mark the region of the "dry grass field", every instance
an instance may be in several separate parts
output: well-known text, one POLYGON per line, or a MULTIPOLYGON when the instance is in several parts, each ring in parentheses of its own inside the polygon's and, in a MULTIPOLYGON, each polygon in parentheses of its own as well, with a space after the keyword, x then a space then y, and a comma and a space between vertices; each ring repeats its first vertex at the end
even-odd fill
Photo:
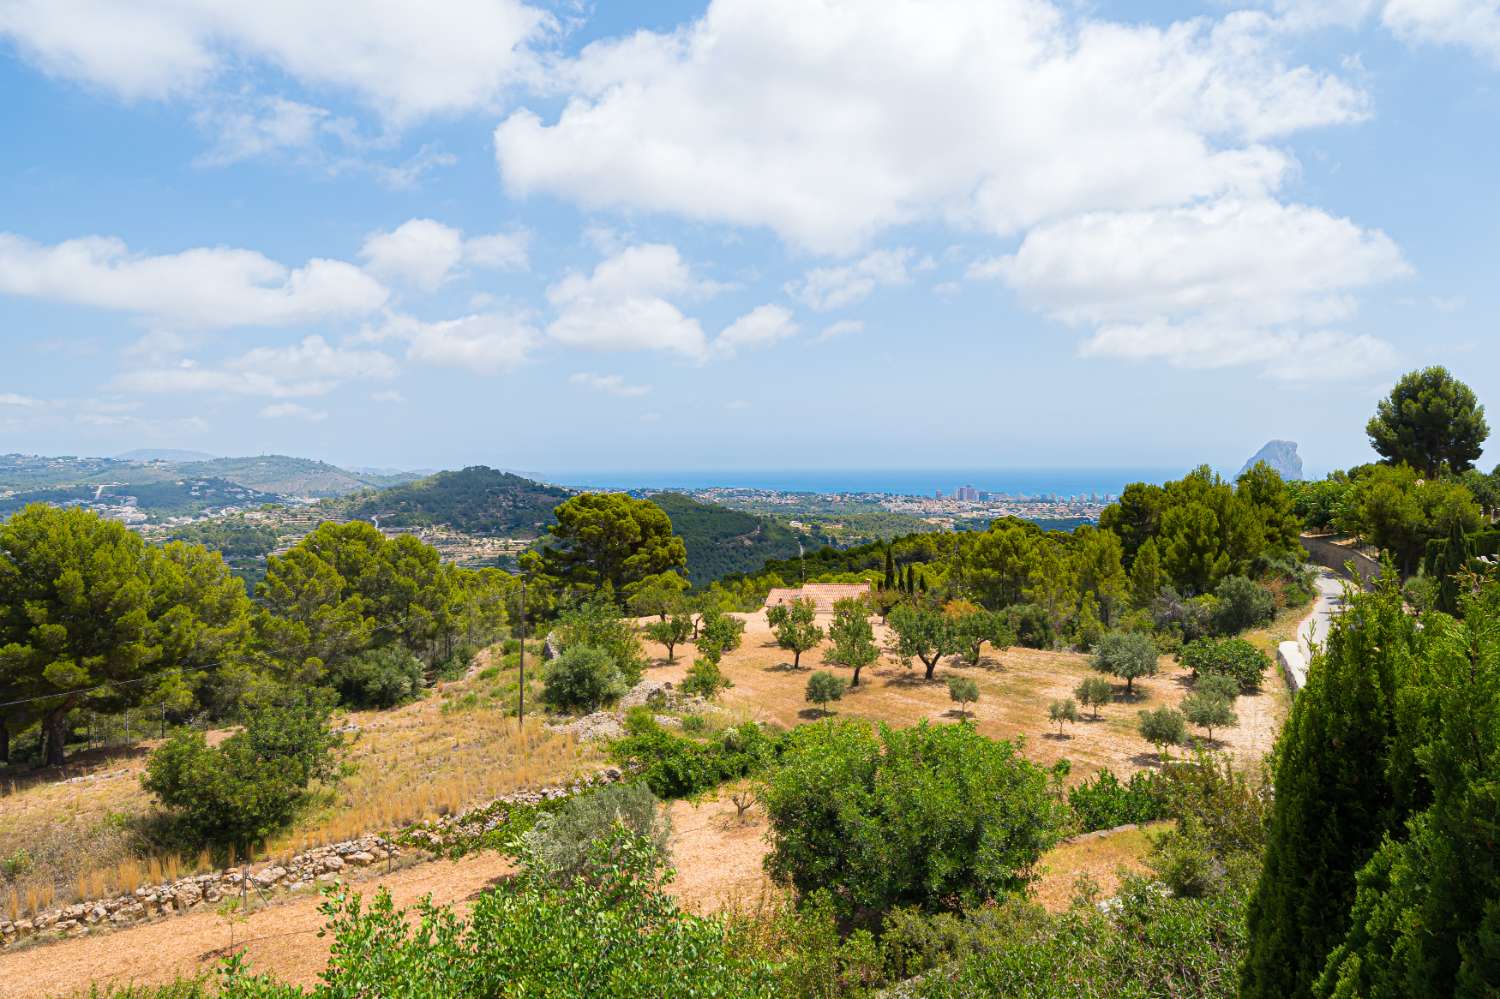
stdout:
MULTIPOLYGON (((953 672, 974 678, 980 690, 979 703, 969 706, 970 721, 987 737, 1023 740, 1028 757, 1045 764, 1069 758, 1075 782, 1106 767, 1122 776, 1159 763, 1154 750, 1136 732, 1138 711, 1178 702, 1189 692, 1189 673, 1168 657, 1161 657, 1159 675, 1135 681, 1133 696, 1126 700, 1124 682, 1116 682, 1116 702, 1101 709, 1097 721, 1087 711, 1078 723, 1066 725, 1061 736, 1047 718, 1050 701, 1069 697, 1082 679, 1093 674, 1085 654, 1014 648, 995 653, 987 648, 977 667, 945 659, 930 683, 924 680, 920 662, 907 669, 889 655, 861 673, 861 684, 829 707, 838 713, 903 726, 920 722, 955 723, 962 717, 948 695, 945 677, 953 672)), ((735 713, 790 728, 819 714, 804 700, 807 677, 814 670, 826 668, 848 679, 850 670, 822 663, 828 645, 801 655, 801 669, 792 670, 790 654, 776 647, 763 612, 741 615, 747 626, 742 648, 724 657, 723 670, 735 685, 721 697, 725 707, 735 713)), ((1269 670, 1261 692, 1237 700, 1238 727, 1215 732, 1213 747, 1229 753, 1245 765, 1256 763, 1270 750, 1290 702, 1279 676, 1269 670)), ((695 655, 692 645, 678 648, 675 665, 658 658, 651 677, 679 681, 695 655)), ((1294 610, 1251 638, 1263 647, 1279 633, 1293 631, 1301 613, 1294 610)), ((877 623, 877 640, 885 646, 891 636, 877 623)), ((649 646, 653 655, 662 656, 660 646, 649 646)))

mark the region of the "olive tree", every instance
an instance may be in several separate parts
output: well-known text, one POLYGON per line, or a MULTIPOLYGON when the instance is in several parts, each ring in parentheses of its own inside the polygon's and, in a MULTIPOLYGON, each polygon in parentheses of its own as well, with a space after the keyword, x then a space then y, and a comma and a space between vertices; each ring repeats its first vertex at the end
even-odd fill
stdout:
POLYGON ((1125 680, 1127 698, 1133 694, 1133 682, 1136 678, 1156 675, 1158 668, 1158 650, 1149 636, 1138 632, 1117 632, 1109 632, 1101 638, 1092 660, 1092 668, 1125 680))

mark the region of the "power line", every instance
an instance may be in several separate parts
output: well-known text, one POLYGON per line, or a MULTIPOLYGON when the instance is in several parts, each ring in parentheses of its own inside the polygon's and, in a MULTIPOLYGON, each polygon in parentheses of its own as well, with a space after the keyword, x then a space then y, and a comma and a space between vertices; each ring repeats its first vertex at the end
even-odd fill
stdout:
POLYGON ((198 667, 188 668, 173 668, 151 675, 128 680, 106 681, 91 688, 78 688, 9 701, 0 701, 0 708, 76 695, 90 694, 107 688, 120 687, 149 682, 173 673, 195 673, 217 668, 228 664, 222 662, 218 662, 198 667))

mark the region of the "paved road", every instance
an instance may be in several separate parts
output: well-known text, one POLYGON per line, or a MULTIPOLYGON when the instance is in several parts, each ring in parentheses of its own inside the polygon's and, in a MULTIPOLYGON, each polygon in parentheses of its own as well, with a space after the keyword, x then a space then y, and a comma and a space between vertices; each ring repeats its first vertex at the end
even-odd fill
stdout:
POLYGON ((1296 642, 1282 642, 1277 654, 1294 692, 1305 686, 1308 665, 1314 647, 1325 643, 1330 631, 1332 619, 1344 609, 1344 580, 1330 570, 1322 567, 1314 581, 1317 594, 1311 613, 1299 626, 1296 642))

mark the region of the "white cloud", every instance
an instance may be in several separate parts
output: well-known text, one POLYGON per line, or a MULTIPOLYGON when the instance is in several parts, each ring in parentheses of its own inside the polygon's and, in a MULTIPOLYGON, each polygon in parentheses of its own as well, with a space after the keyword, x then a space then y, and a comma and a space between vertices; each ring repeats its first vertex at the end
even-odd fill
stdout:
POLYGON ((370 341, 398 340, 407 343, 407 359, 429 365, 465 368, 477 374, 492 375, 509 371, 523 363, 540 341, 540 334, 523 316, 492 312, 475 314, 454 319, 428 322, 404 315, 391 315, 382 327, 361 332, 359 339, 370 341))
POLYGON ((256 63, 279 70, 307 84, 345 90, 400 124, 429 114, 467 111, 490 106, 508 85, 533 68, 528 46, 555 28, 547 13, 516 0, 435 0, 422 4, 360 0, 259 0, 255 4, 202 0, 10 0, 0 6, 0 35, 9 37, 23 56, 53 75, 101 86, 126 99, 158 99, 196 93, 239 70, 253 78, 256 63))
POLYGON ((1352 374, 1388 366, 1395 358, 1390 346, 1369 337, 1353 337, 1326 328, 1354 317, 1358 292, 1410 273, 1396 245, 1384 234, 1305 206, 1283 205, 1268 199, 1230 200, 1173 210, 1090 214, 1032 229, 1014 255, 985 263, 981 271, 1003 280, 1026 300, 1058 320, 1095 330, 1082 349, 1084 356, 1156 357, 1178 365, 1211 367, 1260 362, 1279 375, 1314 356, 1329 373, 1352 374))
POLYGON ((824 328, 818 335, 816 339, 820 341, 830 340, 843 336, 862 332, 865 327, 865 322, 858 320, 839 320, 824 328))
POLYGON ((230 106, 220 105, 200 110, 195 116, 198 125, 214 135, 214 146, 197 159, 201 165, 222 166, 271 153, 291 150, 306 150, 315 146, 330 125, 336 124, 326 109, 278 97, 265 97, 230 106))
POLYGON ((390 380, 399 372, 395 363, 387 354, 376 350, 333 346, 320 336, 310 336, 289 346, 255 348, 218 366, 204 367, 191 359, 128 370, 115 379, 115 387, 125 391, 156 394, 165 393, 209 392, 277 398, 317 397, 328 394, 346 382, 358 380, 390 380))
POLYGON ((551 122, 529 109, 516 110, 495 129, 496 162, 509 191, 557 193, 590 207, 668 212, 698 220, 769 228, 790 243, 819 252, 850 253, 893 226, 936 220, 1007 236, 1044 221, 1085 211, 1169 206, 1226 193, 1274 191, 1295 165, 1290 155, 1265 143, 1300 129, 1361 119, 1367 112, 1367 97, 1336 75, 1286 63, 1277 47, 1284 39, 1268 14, 1240 13, 1159 27, 1086 18, 1043 1, 895 0, 879 4, 808 3, 803 0, 713 0, 700 20, 670 33, 643 32, 587 46, 575 60, 558 62, 553 73, 570 98, 551 122))
POLYGON ((579 372, 569 376, 570 383, 598 392, 626 398, 640 397, 649 394, 652 390, 650 386, 627 383, 622 376, 615 374, 602 375, 584 372, 579 372))
POLYGON ((401 392, 394 390, 384 390, 370 394, 370 399, 375 402, 379 403, 395 405, 400 405, 406 403, 406 398, 401 392))
POLYGON ((1420 43, 1464 46, 1495 62, 1500 62, 1500 6, 1493 0, 1389 0, 1384 5, 1381 18, 1384 25, 1400 38, 1410 43, 1420 43))
POLYGON ((8 393, 0 393, 0 406, 23 408, 33 408, 41 405, 40 400, 20 394, 8 393))
POLYGON ((360 315, 378 309, 388 296, 385 288, 354 265, 338 260, 314 259, 293 270, 254 251, 221 247, 204 247, 162 256, 133 255, 122 240, 94 235, 45 246, 10 233, 0 233, 0 293, 40 298, 146 315, 173 324, 202 328, 289 325, 360 315))
POLYGON ((696 280, 673 246, 662 244, 643 244, 625 248, 598 264, 591 275, 572 273, 547 289, 547 297, 559 315, 547 328, 548 335, 564 345, 594 350, 669 350, 700 358, 706 353, 706 338, 697 320, 687 317, 667 297, 701 297, 718 289, 713 283, 696 280))
POLYGON ((809 270, 801 281, 789 283, 786 288, 787 293, 815 310, 827 311, 852 305, 867 298, 878 286, 904 284, 909 280, 908 263, 914 253, 909 248, 875 251, 850 264, 809 270))
POLYGON ((451 277, 461 264, 498 269, 519 269, 527 267, 527 246, 530 237, 526 232, 501 233, 465 239, 461 230, 426 218, 411 219, 394 230, 373 233, 366 238, 359 254, 369 271, 385 279, 404 281, 422 290, 434 291, 451 277))
POLYGON ((260 412, 260 417, 268 419, 293 419, 308 422, 320 422, 326 419, 329 414, 325 411, 312 409, 296 403, 282 403, 265 406, 260 412))
POLYGON ((722 331, 714 342, 715 350, 726 355, 732 355, 740 349, 768 346, 795 334, 798 329, 790 311, 782 306, 767 304, 758 307, 737 319, 722 331))

